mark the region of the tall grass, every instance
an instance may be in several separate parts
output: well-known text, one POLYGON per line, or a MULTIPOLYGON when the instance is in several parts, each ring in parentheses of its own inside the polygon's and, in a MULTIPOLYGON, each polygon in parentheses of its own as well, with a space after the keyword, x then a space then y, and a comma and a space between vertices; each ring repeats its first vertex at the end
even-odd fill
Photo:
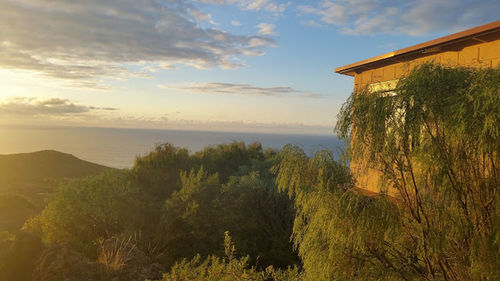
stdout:
POLYGON ((113 237, 101 242, 99 253, 97 258, 97 262, 103 265, 107 271, 112 272, 117 272, 123 270, 125 266, 134 259, 134 253, 137 249, 134 241, 133 236, 129 236, 121 238, 113 237))

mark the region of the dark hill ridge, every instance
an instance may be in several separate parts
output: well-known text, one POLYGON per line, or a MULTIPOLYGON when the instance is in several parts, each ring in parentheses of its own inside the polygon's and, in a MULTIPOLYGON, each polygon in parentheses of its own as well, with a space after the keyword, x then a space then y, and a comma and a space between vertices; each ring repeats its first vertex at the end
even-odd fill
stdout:
POLYGON ((79 159, 73 155, 52 150, 37 151, 39 152, 0 155, 0 184, 4 185, 26 183, 34 183, 49 180, 55 180, 65 178, 78 178, 98 174, 109 168, 104 166, 79 159))
POLYGON ((39 152, 0 155, 0 193, 19 194, 24 196, 41 208, 46 195, 53 191, 60 181, 64 179, 80 178, 99 174, 108 169, 113 169, 100 165, 82 160, 70 154, 60 152, 52 150, 37 151, 39 152))
POLYGON ((58 184, 60 180, 66 179, 79 178, 99 174, 110 168, 100 165, 79 159, 73 155, 52 150, 46 150, 30 153, 25 153, 4 155, 0 155, 0 235, 6 231, 10 233, 14 233, 21 228, 25 221, 37 213, 43 208, 44 202, 44 198, 53 191, 58 184))

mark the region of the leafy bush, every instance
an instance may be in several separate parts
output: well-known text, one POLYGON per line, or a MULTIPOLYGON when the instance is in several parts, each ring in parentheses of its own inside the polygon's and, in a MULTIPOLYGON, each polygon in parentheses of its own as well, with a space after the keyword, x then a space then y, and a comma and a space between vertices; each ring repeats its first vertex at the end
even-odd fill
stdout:
POLYGON ((500 69, 449 68, 431 64, 426 64, 414 69, 409 76, 400 80, 393 95, 370 92, 365 89, 352 95, 342 109, 336 129, 340 136, 351 142, 350 158, 363 168, 379 170, 387 191, 391 188, 397 192, 397 198, 389 197, 384 193, 368 196, 356 188, 356 178, 351 180, 347 168, 333 161, 333 156, 327 152, 318 153, 311 160, 297 147, 289 146, 282 150, 277 179, 278 187, 296 201, 297 212, 293 232, 293 239, 303 262, 306 280, 498 280, 500 276, 500 174, 498 170, 500 149, 500 69))
POLYGON ((212 254, 222 255, 220 246, 222 242, 221 238, 224 231, 228 230, 234 233, 235 239, 244 255, 254 255, 252 263, 261 266, 274 265, 278 267, 284 267, 299 262, 288 240, 291 234, 292 222, 294 213, 289 199, 279 194, 271 180, 261 178, 257 172, 242 177, 231 177, 228 183, 223 185, 219 181, 218 174, 208 176, 202 167, 198 172, 183 173, 181 177, 182 187, 179 191, 173 193, 171 198, 166 201, 162 225, 164 229, 163 236, 165 248, 168 253, 165 264, 172 264, 177 260, 187 257, 192 257, 198 254, 205 256, 212 254))
POLYGON ((40 234, 44 241, 50 244, 55 243, 67 243, 75 249, 92 258, 96 257, 99 241, 124 232, 134 232, 141 219, 141 203, 137 199, 139 190, 127 182, 128 176, 125 171, 111 171, 98 176, 71 181, 61 184, 56 192, 51 196, 46 207, 40 215, 27 222, 24 228, 32 232, 40 234))
MULTIPOLYGON (((349 119, 355 128, 355 133, 350 135, 353 140, 353 155, 356 159, 369 158, 368 167, 380 170, 391 186, 397 190, 406 209, 403 219, 405 231, 418 247, 415 264, 422 270, 416 273, 423 278, 433 278, 463 280, 496 280, 499 276, 500 242, 497 238, 500 226, 498 189, 500 182, 499 166, 500 138, 500 68, 494 69, 451 68, 430 64, 425 64, 417 68, 397 85, 396 95, 388 97, 380 93, 370 94, 365 91, 355 94, 344 110, 341 120, 349 119)), ((340 134, 346 135, 345 126, 340 126, 340 134)))
MULTIPOLYGON (((77 268, 90 266, 99 271, 95 278, 119 277, 123 280, 140 280, 141 276, 153 276, 168 269, 179 260, 196 256, 222 255, 222 235, 227 229, 234 232, 235 241, 241 245, 241 255, 253 255, 248 261, 251 265, 261 268, 271 265, 283 268, 300 262, 294 252, 290 240, 294 211, 292 203, 288 197, 278 193, 270 168, 276 160, 276 154, 271 151, 264 152, 260 144, 248 145, 236 143, 209 148, 192 155, 187 154, 187 150, 176 148, 168 144, 159 146, 148 155, 138 158, 133 170, 109 171, 101 175, 63 183, 49 199, 42 213, 25 224, 24 229, 39 235, 48 246, 47 259, 39 261, 36 273, 43 277, 45 270, 52 272, 54 268, 64 267, 63 258, 56 256, 58 250, 82 255, 83 260, 76 264, 77 268), (56 245, 65 245, 61 249, 56 245)), ((60 278, 66 278, 65 272, 60 278)))
POLYGON ((0 260, 0 276, 2 281, 27 281, 31 280, 31 273, 37 260, 43 249, 43 245, 39 237, 25 232, 20 232, 15 236, 14 240, 9 248, 0 260))
POLYGON ((270 266, 264 271, 260 271, 253 267, 248 267, 248 257, 236 258, 235 253, 235 248, 227 231, 225 232, 224 240, 225 258, 220 258, 216 256, 211 256, 202 261, 199 254, 190 261, 184 260, 173 266, 170 272, 164 275, 162 281, 229 281, 238 280, 261 281, 273 280, 280 281, 296 281, 300 280, 300 274, 296 268, 286 270, 286 271, 275 270, 270 266))
POLYGON ((254 143, 247 146, 244 142, 232 142, 234 143, 218 145, 214 147, 208 147, 201 151, 194 154, 193 157, 197 164, 194 168, 200 168, 202 165, 206 171, 210 174, 218 173, 221 182, 226 183, 231 176, 241 176, 253 171, 257 171, 263 175, 264 177, 271 176, 269 172, 269 163, 272 159, 273 154, 272 150, 264 153, 260 143, 254 143))
POLYGON ((102 265, 91 261, 80 253, 71 249, 68 245, 60 244, 54 244, 45 249, 37 260, 35 269, 33 270, 32 279, 28 280, 39 281, 44 281, 48 280, 53 281, 82 281, 86 280, 105 281, 105 272, 102 265))
MULTIPOLYGON (((346 225, 358 225, 353 231, 344 233, 349 241, 343 241, 344 253, 335 260, 348 260, 347 266, 332 269, 328 272, 347 274, 363 279, 406 280, 497 280, 500 275, 500 246, 499 191, 500 175, 498 171, 500 146, 500 69, 449 68, 438 65, 426 64, 414 69, 407 77, 400 80, 393 95, 362 90, 353 94, 341 111, 336 129, 340 136, 351 140, 351 158, 367 168, 379 170, 388 189, 392 188, 399 194, 395 204, 390 204, 384 196, 370 200, 363 198, 364 204, 354 204, 364 211, 346 216, 341 222, 336 219, 346 211, 319 201, 312 213, 300 211, 305 217, 306 227, 294 230, 307 273, 322 264, 318 261, 307 262, 307 243, 301 245, 310 225, 320 213, 321 206, 333 211, 325 223, 337 225, 341 229, 346 225), (371 273, 366 271, 360 265, 371 265, 371 273), (376 228, 364 218, 368 218, 380 225, 376 228), (369 217, 363 216, 365 212, 372 212, 369 217), (361 233, 371 233, 365 238, 361 233)), ((301 206, 310 200, 308 195, 297 197, 301 206)), ((331 248, 325 246, 325 250, 311 248, 326 255, 333 252, 331 248)), ((308 188, 307 183, 304 188, 293 184, 301 193, 308 188)), ((350 197, 348 207, 358 200, 350 197)), ((290 173, 283 172, 283 177, 290 173)))
POLYGON ((142 193, 149 200, 156 202, 161 202, 169 197, 174 191, 178 189, 181 171, 189 171, 193 165, 187 149, 177 148, 171 144, 166 143, 158 146, 151 152, 143 157, 137 157, 133 168, 130 173, 133 180, 134 184, 138 186, 142 193))

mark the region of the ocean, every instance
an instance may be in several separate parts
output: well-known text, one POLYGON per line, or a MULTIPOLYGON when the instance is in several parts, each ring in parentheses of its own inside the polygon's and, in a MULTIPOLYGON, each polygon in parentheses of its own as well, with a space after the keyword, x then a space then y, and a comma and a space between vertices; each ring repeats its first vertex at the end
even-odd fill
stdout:
POLYGON ((136 156, 144 155, 153 149, 155 145, 167 142, 179 147, 187 148, 191 152, 201 151, 204 147, 236 141, 242 141, 246 143, 260 142, 264 148, 280 149, 287 144, 297 144, 310 156, 316 151, 323 149, 338 151, 343 148, 343 142, 334 135, 303 135, 226 132, 170 130, 142 129, 69 127, 8 127, 0 127, 0 154, 24 153, 50 149, 72 154, 78 158, 110 167, 121 168, 129 168, 133 166, 136 156))

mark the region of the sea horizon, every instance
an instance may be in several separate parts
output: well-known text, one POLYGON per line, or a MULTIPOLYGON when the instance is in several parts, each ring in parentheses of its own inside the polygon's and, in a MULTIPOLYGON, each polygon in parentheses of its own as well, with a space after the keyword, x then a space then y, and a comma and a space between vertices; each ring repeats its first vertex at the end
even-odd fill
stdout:
POLYGON ((150 152, 159 144, 170 143, 178 147, 186 148, 192 153, 202 150, 206 147, 235 142, 244 142, 248 144, 257 142, 261 143, 264 149, 270 148, 279 151, 285 144, 294 144, 299 146, 311 157, 317 150, 328 149, 337 152, 343 148, 343 142, 332 131, 331 135, 322 134, 292 133, 245 132, 180 129, 140 128, 96 127, 72 126, 23 126, 1 125, 0 130, 0 154, 28 153, 43 150, 54 150, 71 154, 80 159, 115 168, 131 168, 137 156, 142 156, 150 152))

